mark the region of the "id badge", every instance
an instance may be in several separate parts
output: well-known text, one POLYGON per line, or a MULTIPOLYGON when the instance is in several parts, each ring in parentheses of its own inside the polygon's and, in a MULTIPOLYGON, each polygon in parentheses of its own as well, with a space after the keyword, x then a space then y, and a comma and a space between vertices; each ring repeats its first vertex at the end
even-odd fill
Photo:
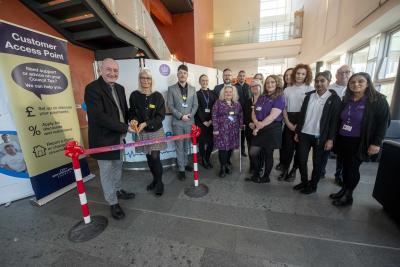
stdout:
POLYGON ((185 108, 189 107, 188 106, 188 104, 186 103, 182 103, 182 107, 185 108))
POLYGON ((232 122, 236 121, 235 120, 234 116, 228 116, 228 119, 232 122))
POLYGON ((257 106, 256 109, 256 111, 261 111, 262 109, 262 107, 261 106, 257 106))
POLYGON ((229 114, 231 116, 235 115, 235 112, 234 111, 230 111, 229 114))
POLYGON ((151 109, 155 109, 156 106, 153 104, 149 104, 149 108, 151 109))
POLYGON ((346 131, 350 132, 352 130, 352 126, 345 124, 344 124, 342 128, 345 132, 346 131))
POLYGON ((185 102, 187 98, 186 96, 182 96, 182 98, 185 102))
POLYGON ((206 108, 205 111, 205 113, 210 113, 210 109, 206 108))

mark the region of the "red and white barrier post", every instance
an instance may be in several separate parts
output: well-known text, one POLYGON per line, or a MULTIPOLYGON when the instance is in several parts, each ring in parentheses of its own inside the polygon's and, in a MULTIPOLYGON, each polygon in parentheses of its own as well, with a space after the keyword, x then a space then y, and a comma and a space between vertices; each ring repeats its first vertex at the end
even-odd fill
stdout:
POLYGON ((102 232, 106 227, 108 223, 107 218, 100 216, 95 216, 91 218, 87 201, 83 179, 80 166, 79 156, 85 153, 82 147, 80 147, 76 141, 69 141, 66 145, 64 155, 71 158, 75 176, 76 184, 78 192, 83 217, 83 221, 78 222, 69 232, 68 236, 71 241, 76 242, 81 242, 89 240, 93 238, 102 232))
POLYGON ((188 186, 190 187, 185 188, 185 194, 191 197, 199 198, 207 194, 209 190, 207 186, 203 184, 199 184, 198 164, 197 147, 197 138, 199 137, 200 133, 200 128, 194 124, 192 125, 191 134, 192 141, 193 159, 193 165, 194 181, 194 185, 188 186))

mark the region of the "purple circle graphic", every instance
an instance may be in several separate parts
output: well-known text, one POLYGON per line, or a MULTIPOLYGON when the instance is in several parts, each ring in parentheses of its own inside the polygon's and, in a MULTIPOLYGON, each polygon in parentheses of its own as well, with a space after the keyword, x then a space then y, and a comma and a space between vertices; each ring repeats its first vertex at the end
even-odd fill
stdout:
POLYGON ((164 76, 168 76, 170 73, 170 67, 166 64, 161 64, 159 68, 160 74, 162 74, 164 76))

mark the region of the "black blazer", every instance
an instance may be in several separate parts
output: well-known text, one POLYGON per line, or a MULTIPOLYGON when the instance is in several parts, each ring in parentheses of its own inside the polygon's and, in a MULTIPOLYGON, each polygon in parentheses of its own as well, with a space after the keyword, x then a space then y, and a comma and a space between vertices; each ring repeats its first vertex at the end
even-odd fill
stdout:
POLYGON ((215 86, 213 91, 217 99, 219 99, 219 95, 221 91, 225 85, 224 83, 220 84, 215 86))
MULTIPOLYGON (((127 121, 128 117, 128 108, 126 100, 125 91, 124 87, 116 83, 114 85, 119 101, 122 112, 125 122, 121 124, 118 108, 111 93, 110 89, 102 77, 86 85, 84 99, 87 106, 88 123, 89 127, 88 131, 89 135, 89 147, 91 148, 114 145, 120 144, 121 135, 126 133, 128 129, 127 121)), ((93 154, 93 158, 101 160, 115 160, 120 159, 120 151, 113 151, 97 154, 93 154)))
MULTIPOLYGON (((361 138, 359 146, 358 151, 355 151, 359 159, 364 161, 369 158, 367 151, 369 146, 372 145, 380 146, 384 138, 387 129, 390 123, 390 116, 389 105, 384 95, 380 93, 377 93, 377 98, 373 101, 368 100, 366 101, 364 113, 361 125, 361 138)), ((340 110, 341 112, 346 106, 347 102, 344 98, 340 110)), ((339 126, 341 122, 339 119, 339 126)))
POLYGON ((204 121, 208 121, 212 119, 211 114, 212 108, 216 100, 218 99, 215 94, 210 90, 208 88, 206 92, 203 92, 201 90, 197 91, 198 107, 195 117, 195 120, 196 124, 202 126, 204 121), (206 101, 203 95, 203 93, 206 95, 208 94, 209 99, 208 108, 211 111, 207 113, 205 111, 207 105, 206 101))
POLYGON ((235 86, 237 88, 238 98, 239 96, 239 101, 243 109, 246 102, 250 97, 251 93, 250 92, 250 88, 249 84, 245 83, 242 85, 241 85, 238 83, 236 83, 235 86))
MULTIPOLYGON (((331 94, 328 98, 324 106, 322 114, 320 121, 320 144, 323 145, 328 140, 334 140, 336 136, 337 128, 338 126, 339 114, 341 110, 341 102, 340 98, 335 91, 330 89, 331 94)), ((296 133, 300 133, 304 125, 308 105, 311 95, 316 93, 316 90, 306 93, 306 96, 303 102, 299 116, 299 119, 296 128, 296 133)))
POLYGON ((154 132, 158 130, 163 127, 162 122, 165 117, 165 102, 162 94, 156 91, 153 93, 147 96, 136 89, 130 96, 129 101, 130 107, 129 112, 129 116, 130 120, 134 119, 138 121, 139 123, 146 122, 147 126, 143 129, 147 132, 154 132))

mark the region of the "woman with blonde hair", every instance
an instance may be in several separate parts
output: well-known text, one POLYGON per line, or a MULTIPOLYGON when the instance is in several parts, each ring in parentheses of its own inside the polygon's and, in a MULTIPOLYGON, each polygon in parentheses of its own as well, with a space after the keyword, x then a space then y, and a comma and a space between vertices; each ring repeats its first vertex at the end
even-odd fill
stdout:
MULTIPOLYGON (((149 69, 142 69, 139 73, 138 77, 139 81, 139 88, 130 95, 129 102, 130 104, 129 115, 132 127, 137 130, 136 140, 145 140, 164 137, 165 136, 162 123, 165 117, 165 102, 162 94, 154 90, 154 85, 151 73, 149 69)), ((166 149, 166 143, 159 143, 161 144, 148 145, 136 148, 136 152, 142 153, 146 153, 147 162, 154 179, 147 187, 148 191, 154 191, 156 196, 161 196, 164 191, 164 186, 162 179, 163 169, 160 158, 160 151, 166 149)))
POLYGON ((218 150, 218 152, 220 167, 219 177, 223 178, 228 174, 233 173, 229 163, 233 150, 239 148, 239 140, 240 128, 243 123, 243 115, 241 106, 239 102, 236 88, 231 85, 226 85, 221 91, 218 99, 215 103, 212 110, 212 122, 213 126, 214 142, 218 150))

